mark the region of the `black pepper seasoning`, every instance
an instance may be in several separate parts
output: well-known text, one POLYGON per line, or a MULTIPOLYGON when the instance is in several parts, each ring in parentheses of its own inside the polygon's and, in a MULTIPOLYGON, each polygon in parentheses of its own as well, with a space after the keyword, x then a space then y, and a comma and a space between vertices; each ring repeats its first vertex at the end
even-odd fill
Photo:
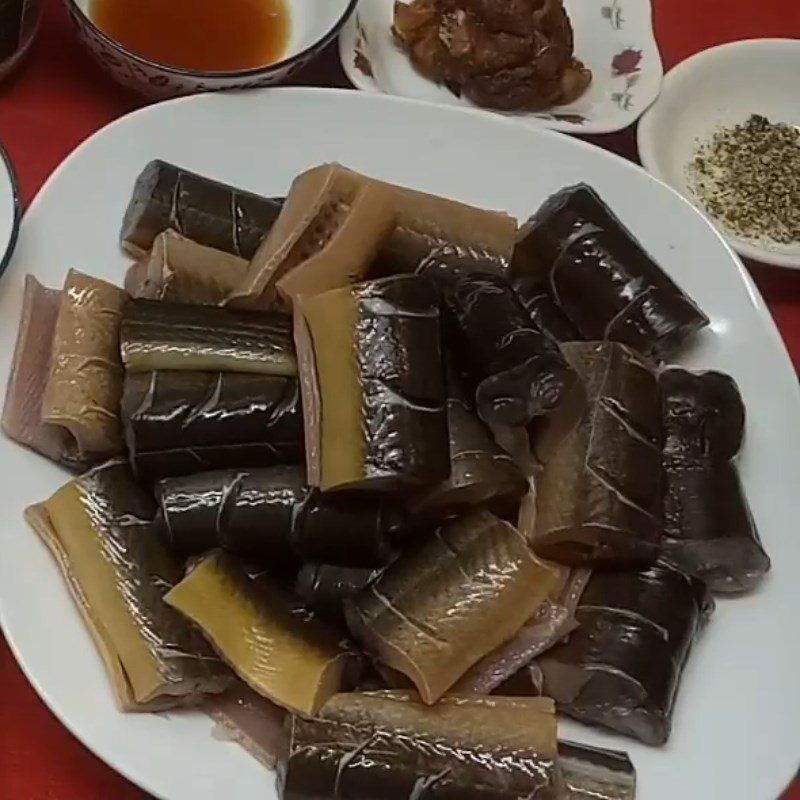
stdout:
POLYGON ((768 239, 780 244, 788 244, 800 241, 800 130, 787 124, 770 122, 766 117, 754 114, 745 123, 718 130, 709 140, 699 143, 687 170, 692 190, 709 213, 734 235, 750 239, 768 239))

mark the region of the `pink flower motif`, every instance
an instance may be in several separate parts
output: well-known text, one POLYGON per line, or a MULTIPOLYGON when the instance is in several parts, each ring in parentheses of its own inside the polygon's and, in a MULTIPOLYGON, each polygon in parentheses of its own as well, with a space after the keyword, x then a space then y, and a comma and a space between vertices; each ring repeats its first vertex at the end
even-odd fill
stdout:
POLYGON ((629 48, 614 56, 612 60, 612 71, 615 76, 625 75, 629 75, 638 71, 642 56, 642 51, 629 48))

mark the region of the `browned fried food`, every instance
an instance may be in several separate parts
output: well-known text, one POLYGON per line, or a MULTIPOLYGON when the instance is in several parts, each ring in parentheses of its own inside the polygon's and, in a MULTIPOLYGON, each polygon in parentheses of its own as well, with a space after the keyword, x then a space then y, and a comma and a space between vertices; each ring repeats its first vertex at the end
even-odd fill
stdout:
POLYGON ((414 0, 409 4, 396 2, 393 31, 396 41, 408 54, 415 67, 428 78, 448 86, 454 93, 466 96, 478 105, 504 110, 537 110, 572 102, 585 91, 591 80, 591 72, 573 57, 573 34, 569 19, 561 0, 414 0))

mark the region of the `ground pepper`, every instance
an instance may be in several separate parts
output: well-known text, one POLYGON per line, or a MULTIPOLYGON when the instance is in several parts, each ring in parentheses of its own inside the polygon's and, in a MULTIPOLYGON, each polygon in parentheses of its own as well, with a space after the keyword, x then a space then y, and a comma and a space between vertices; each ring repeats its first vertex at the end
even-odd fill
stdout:
POLYGON ((750 239, 768 239, 780 244, 788 244, 800 241, 800 130, 787 124, 770 122, 765 116, 752 115, 746 122, 718 130, 709 140, 699 142, 688 171, 690 186, 709 214, 733 235, 750 239))

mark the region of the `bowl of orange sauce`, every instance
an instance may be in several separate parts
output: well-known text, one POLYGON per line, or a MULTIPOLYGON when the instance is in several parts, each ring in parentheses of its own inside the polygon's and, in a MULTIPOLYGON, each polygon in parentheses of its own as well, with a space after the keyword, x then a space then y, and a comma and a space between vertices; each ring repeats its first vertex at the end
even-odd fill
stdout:
POLYGON ((151 97, 161 98, 210 91, 268 86, 280 83, 305 65, 336 37, 353 12, 359 0, 183 0, 64 0, 81 39, 100 66, 120 83, 151 97))

